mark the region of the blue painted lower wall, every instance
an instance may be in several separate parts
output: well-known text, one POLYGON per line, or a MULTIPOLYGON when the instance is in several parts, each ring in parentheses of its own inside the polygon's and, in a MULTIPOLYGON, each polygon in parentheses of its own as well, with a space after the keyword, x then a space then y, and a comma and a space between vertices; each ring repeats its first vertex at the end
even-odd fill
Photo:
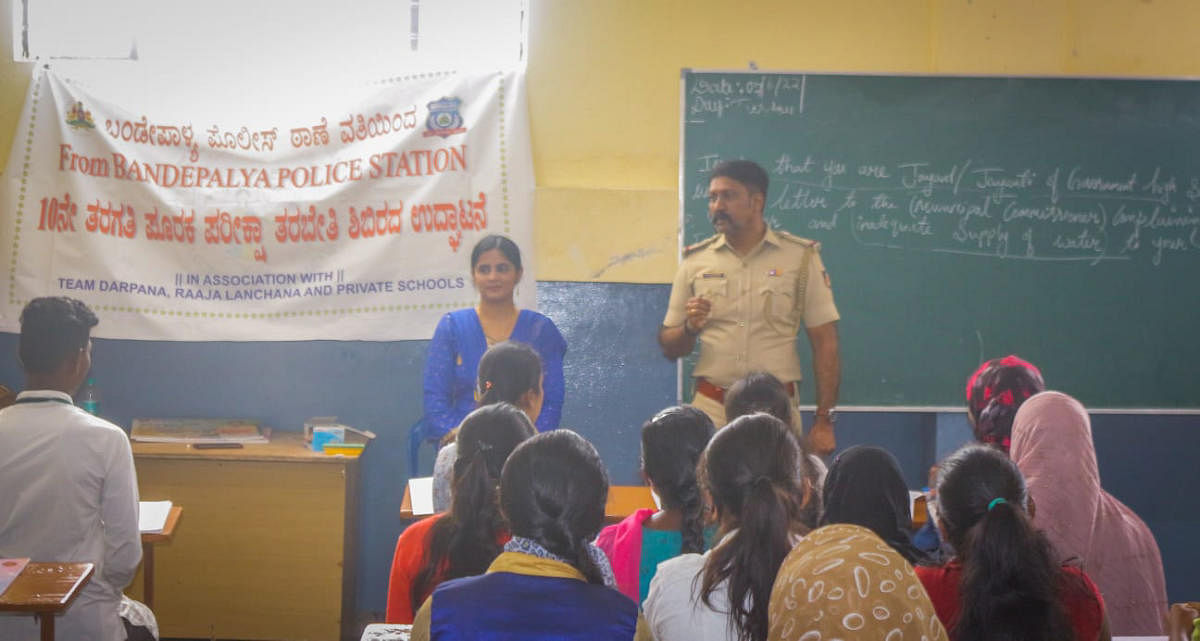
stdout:
MULTIPOLYGON (((421 416, 421 373, 426 342, 165 342, 96 340, 93 373, 102 394, 102 415, 127 428, 134 417, 166 416, 179 417, 234 416, 256 418, 281 430, 298 430, 309 416, 337 415, 344 423, 376 431, 378 439, 364 454, 359 537, 358 603, 362 620, 382 620, 392 547, 403 526, 398 516, 406 469, 408 427, 421 416)), ((670 286, 543 282, 538 284, 540 309, 555 320, 570 345, 565 365, 568 390, 562 426, 575 428, 597 446, 616 484, 638 484, 638 434, 642 421, 675 400, 675 366, 661 357, 655 340, 670 286)), ((1200 525, 1194 457, 1200 452, 1200 418, 1172 416, 1094 416, 1095 441, 1105 488, 1139 512, 1155 533, 1164 557, 1170 599, 1177 601, 1200 596, 1200 548, 1194 544, 1200 525)), ((839 447, 868 443, 884 446, 897 455, 911 487, 923 487, 929 466, 970 437, 962 414, 845 412, 838 425, 839 447)), ((16 336, 0 333, 0 382, 18 390, 23 382, 15 356, 16 336)))

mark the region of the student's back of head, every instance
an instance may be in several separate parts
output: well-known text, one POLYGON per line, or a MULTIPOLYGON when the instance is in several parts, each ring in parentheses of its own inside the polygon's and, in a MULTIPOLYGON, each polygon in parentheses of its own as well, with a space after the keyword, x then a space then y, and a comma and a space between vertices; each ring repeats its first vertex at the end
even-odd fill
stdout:
POLYGON ((854 446, 839 454, 832 463, 822 489, 822 507, 821 526, 839 523, 855 524, 868 528, 890 545, 910 563, 916 564, 924 559, 924 555, 913 545, 910 532, 912 525, 909 493, 897 460, 889 451, 873 446, 854 446))
POLYGON ((764 372, 753 372, 733 384, 726 393, 725 407, 726 417, 729 422, 741 416, 757 412, 767 413, 790 425, 792 408, 790 398, 783 383, 770 373, 764 372))
POLYGON ((999 448, 1005 452, 1009 450, 1013 423, 1016 413, 1025 400, 1046 389, 1040 370, 1032 364, 1014 355, 985 361, 968 379, 966 386, 967 413, 977 441, 999 448))
POLYGON ((682 553, 701 552, 705 547, 704 534, 705 514, 703 497, 696 471, 697 465, 715 430, 712 420, 702 411, 690 406, 679 406, 662 410, 642 427, 642 469, 660 498, 664 509, 679 511, 681 519, 682 553))
POLYGON ((95 314, 81 301, 65 297, 42 297, 30 301, 21 312, 20 319, 21 326, 18 349, 19 358, 26 376, 38 386, 50 386, 68 393, 74 393, 75 389, 62 389, 71 386, 78 387, 90 366, 90 330, 99 323, 95 314))
POLYGON ((509 403, 503 402, 481 407, 467 416, 460 426, 457 440, 458 456, 454 464, 453 483, 454 489, 450 512, 433 526, 429 539, 429 548, 421 568, 414 579, 410 595, 414 612, 440 581, 482 573, 501 551, 500 535, 507 528, 497 502, 497 488, 504 463, 518 445, 537 433, 526 413, 509 403))
POLYGON ((789 426, 773 416, 757 413, 738 418, 716 433, 705 452, 702 464, 705 484, 724 533, 737 529, 735 537, 714 547, 703 569, 701 596, 706 605, 713 607, 712 596, 717 587, 727 581, 729 613, 739 638, 760 641, 766 638, 770 591, 780 564, 799 536, 809 530, 801 521, 802 507, 811 494, 796 476, 797 466, 801 464, 801 451, 789 426))
MULTIPOLYGON (((726 393, 725 409, 727 420, 731 422, 738 417, 760 412, 773 416, 789 427, 793 426, 793 405, 785 386, 772 374, 765 372, 753 372, 733 384, 726 393)), ((802 520, 810 529, 816 527, 821 513, 823 498, 819 489, 823 486, 824 464, 809 452, 804 439, 797 434, 796 442, 800 449, 800 475, 813 491, 802 512, 802 520)))
POLYGON ((606 471, 594 447, 582 437, 568 430, 557 430, 537 435, 519 446, 504 465, 501 480, 501 504, 513 536, 529 540, 578 569, 590 584, 604 584, 604 575, 590 544, 603 525, 609 484, 606 471))
POLYGON ((477 377, 476 402, 481 406, 502 402, 511 403, 523 409, 529 414, 532 421, 536 421, 542 402, 542 362, 536 351, 528 345, 515 341, 504 341, 489 348, 480 359, 477 377))
POLYGON ((960 450, 941 463, 937 487, 938 518, 948 540, 954 547, 962 564, 962 576, 959 588, 962 610, 951 634, 954 639, 977 641, 1020 639, 1028 641, 1072 640, 1074 633, 1060 601, 1061 570, 1048 540, 1034 528, 1027 513, 1028 499, 1024 480, 1016 466, 1004 453, 991 447, 972 445, 960 450))

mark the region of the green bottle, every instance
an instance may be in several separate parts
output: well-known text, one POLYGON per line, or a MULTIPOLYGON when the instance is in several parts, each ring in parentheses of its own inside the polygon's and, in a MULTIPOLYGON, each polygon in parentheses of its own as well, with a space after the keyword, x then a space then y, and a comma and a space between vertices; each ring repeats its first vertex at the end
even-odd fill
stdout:
POLYGON ((94 378, 88 378, 86 383, 79 396, 79 403, 81 408, 93 415, 98 415, 100 408, 100 396, 95 384, 94 378))

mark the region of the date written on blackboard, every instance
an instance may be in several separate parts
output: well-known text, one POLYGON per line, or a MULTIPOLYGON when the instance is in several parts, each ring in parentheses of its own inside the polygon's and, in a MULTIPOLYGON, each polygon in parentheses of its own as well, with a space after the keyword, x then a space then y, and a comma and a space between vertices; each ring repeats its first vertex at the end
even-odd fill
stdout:
POLYGON ((687 119, 692 123, 701 123, 710 118, 720 119, 731 113, 738 113, 754 116, 774 116, 787 117, 800 115, 804 109, 805 78, 774 75, 748 75, 744 77, 731 78, 723 77, 711 79, 697 78, 688 91, 687 119))

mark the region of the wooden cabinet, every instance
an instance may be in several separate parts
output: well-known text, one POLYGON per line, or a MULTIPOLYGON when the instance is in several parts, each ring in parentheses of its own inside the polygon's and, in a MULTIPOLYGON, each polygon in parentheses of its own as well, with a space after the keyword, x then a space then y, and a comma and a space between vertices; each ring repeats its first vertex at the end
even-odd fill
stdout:
MULTIPOLYGON (((350 638, 354 610, 357 507, 359 469, 357 459, 327 456, 306 450, 300 433, 275 433, 268 444, 247 444, 244 449, 194 450, 179 444, 134 443, 133 448, 142 500, 171 500, 185 509, 172 541, 156 547, 155 610, 163 637, 263 640, 272 639, 331 641, 350 638)), ((142 583, 140 572, 131 585, 130 594, 137 599, 142 583)))

